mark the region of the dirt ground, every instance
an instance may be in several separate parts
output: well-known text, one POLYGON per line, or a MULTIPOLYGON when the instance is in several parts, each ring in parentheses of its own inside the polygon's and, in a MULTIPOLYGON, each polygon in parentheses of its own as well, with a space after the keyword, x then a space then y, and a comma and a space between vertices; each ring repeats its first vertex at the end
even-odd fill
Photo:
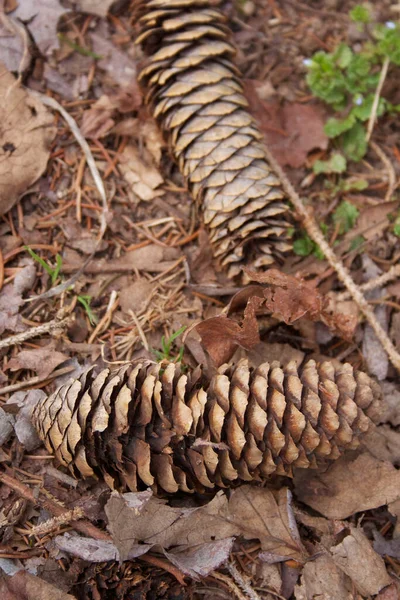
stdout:
MULTIPOLYGON (((140 357, 177 359, 183 346, 183 363, 189 370, 210 357, 197 331, 182 332, 221 313, 243 286, 216 269, 201 217, 144 102, 136 77, 144 58, 134 42, 139 30, 137 2, 62 2, 58 0, 9 0, 1 10, 0 59, 33 95, 34 101, 15 93, 0 102, 19 143, 26 145, 26 164, 17 164, 4 146, 0 169, 4 197, 0 222, 1 279, 0 308, 0 589, 6 599, 138 599, 284 598, 288 600, 371 598, 390 600, 400 597, 400 476, 400 389, 398 372, 331 265, 316 255, 289 254, 280 271, 303 279, 333 304, 335 313, 348 316, 348 328, 331 331, 322 318, 283 319, 264 310, 257 316, 260 338, 249 350, 237 345, 233 360, 248 354, 253 366, 265 360, 344 360, 377 378, 386 396, 380 424, 366 438, 362 450, 343 456, 329 471, 273 480, 273 492, 261 487, 243 493, 243 520, 253 511, 258 516, 233 535, 220 530, 240 489, 210 497, 164 499, 165 524, 172 518, 168 510, 178 511, 180 520, 189 519, 184 509, 200 510, 165 547, 158 536, 149 551, 124 562, 117 561, 122 541, 111 535, 110 492, 104 482, 74 480, 46 451, 30 425, 30 411, 37 400, 93 364, 108 368, 140 357), (199 532, 210 527, 216 530, 215 546, 208 540, 207 558, 192 550, 205 541, 199 532), (41 127, 22 126, 24 101, 41 127), (185 550, 193 558, 189 567, 176 549, 187 540, 190 531, 194 537, 185 550), (99 175, 97 181, 80 141, 85 139, 99 175), (42 138, 36 138, 38 128, 48 136, 50 154, 42 138), (168 349, 161 343, 182 330, 168 349), (42 324, 45 329, 36 335, 28 333, 42 324)), ((339 188, 337 174, 314 175, 312 164, 328 156, 330 142, 322 130, 330 109, 313 97, 307 85, 305 61, 319 50, 332 51, 342 40, 354 46, 361 42, 348 16, 356 1, 236 0, 225 4, 248 99, 271 151, 317 221, 326 225, 325 237, 359 287, 399 265, 400 240, 392 228, 399 211, 400 153, 398 112, 377 120, 370 148, 360 163, 349 163, 345 177, 352 181, 365 180, 369 186, 362 190, 339 188), (350 202, 359 212, 354 225, 343 233, 333 215, 342 201, 350 202)), ((366 296, 388 338, 400 352, 400 285, 398 276, 369 291, 366 296)), ((398 3, 384 0, 373 5, 375 21, 383 23, 400 18, 398 3)), ((400 103, 399 67, 390 68, 382 92, 393 104, 400 103)), ((243 307, 229 314, 240 327, 243 323, 243 307)), ((303 223, 297 217, 295 239, 305 237, 303 223)), ((152 539, 142 523, 138 545, 152 539)), ((3 93, 13 80, 0 77, 3 93)))

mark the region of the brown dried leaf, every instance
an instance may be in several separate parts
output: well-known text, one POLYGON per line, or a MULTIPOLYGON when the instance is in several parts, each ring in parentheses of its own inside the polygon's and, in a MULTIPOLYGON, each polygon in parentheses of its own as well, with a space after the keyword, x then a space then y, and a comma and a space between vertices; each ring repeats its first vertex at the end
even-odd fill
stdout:
POLYGON ((322 321, 331 329, 336 330, 343 338, 348 339, 352 337, 356 323, 349 316, 330 311, 328 306, 329 300, 324 296, 311 284, 299 278, 283 273, 276 269, 270 269, 262 273, 255 272, 248 269, 244 269, 250 279, 262 284, 267 284, 268 287, 262 289, 265 300, 264 306, 272 313, 279 317, 286 323, 290 324, 301 318, 306 318, 312 321, 322 321))
POLYGON ((347 453, 330 466, 325 473, 314 472, 304 469, 297 469, 294 478, 296 497, 303 502, 326 517, 333 519, 344 519, 356 513, 385 505, 400 498, 400 472, 391 463, 378 460, 366 451, 360 454, 347 453))
POLYGON ((249 539, 260 539, 264 553, 264 558, 272 562, 284 560, 290 557, 303 561, 306 554, 298 536, 297 528, 291 508, 288 489, 281 490, 275 499, 271 491, 250 486, 243 486, 233 492, 229 501, 221 491, 206 506, 191 508, 166 506, 165 501, 152 497, 150 491, 124 494, 113 493, 105 508, 108 519, 108 528, 119 551, 122 560, 127 558, 139 543, 146 544, 148 549, 154 545, 161 546, 170 560, 186 573, 192 575, 206 575, 228 557, 234 537, 241 535, 249 539))
MULTIPOLYGON (((27 44, 27 34, 24 35, 24 28, 23 24, 17 22, 13 19, 9 17, 7 19, 3 14, 0 24, 0 55, 6 67, 10 71, 17 72, 21 66, 24 67, 23 63, 24 55, 26 51, 25 45, 27 44)), ((30 57, 28 57, 28 65, 30 62, 30 57)))
POLYGON ((302 545, 291 505, 291 493, 287 488, 283 488, 275 495, 269 490, 246 485, 240 487, 233 491, 229 502, 229 521, 237 525, 242 535, 248 539, 259 539, 263 551, 259 556, 265 561, 271 563, 284 561, 290 558, 303 562, 307 555, 306 551, 302 545))
POLYGON ((14 371, 21 369, 27 369, 35 371, 39 377, 47 377, 57 366, 66 361, 69 357, 62 353, 55 350, 53 340, 47 345, 42 347, 30 350, 23 350, 15 357, 8 362, 7 369, 14 371))
POLYGON ((36 267, 32 264, 27 264, 16 276, 13 283, 5 286, 0 293, 0 335, 6 330, 14 332, 22 331, 26 328, 23 324, 20 315, 18 314, 19 308, 23 303, 22 295, 26 291, 31 289, 34 283, 36 275, 36 267))
POLYGON ((60 16, 71 11, 62 6, 59 0, 40 0, 40 2, 23 0, 11 15, 25 23, 33 39, 43 55, 50 55, 54 49, 59 48, 59 41, 57 35, 57 27, 60 16))
POLYGON ((135 146, 127 145, 119 157, 119 169, 135 195, 140 199, 145 201, 149 201, 165 193, 161 190, 157 190, 158 186, 162 184, 164 180, 159 171, 151 163, 150 156, 148 161, 143 161, 143 151, 140 155, 135 146))
POLYGON ((4 600, 75 600, 73 596, 60 590, 43 580, 23 570, 21 570, 11 576, 7 575, 0 569, 0 597, 4 600))
POLYGON ((249 299, 244 312, 244 317, 242 325, 223 314, 216 317, 212 317, 194 326, 194 328, 201 337, 202 343, 217 367, 229 361, 238 346, 248 350, 260 341, 256 316, 256 311, 262 302, 262 299, 257 296, 254 296, 249 299))
POLYGON ((53 118, 40 101, 32 96, 18 84, 13 76, 1 62, 0 64, 0 121, 2 125, 0 133, 0 184, 1 188, 0 201, 0 214, 6 213, 15 203, 26 189, 34 183, 45 170, 49 156, 50 144, 54 137, 56 129, 53 125, 53 118))
POLYGON ((350 526, 350 532, 341 543, 331 548, 332 557, 336 565, 345 573, 349 576, 357 589, 362 595, 369 596, 377 594, 385 587, 391 584, 392 581, 387 572, 384 561, 373 549, 370 543, 360 528, 350 526))
POLYGON ((149 302, 152 293, 155 288, 155 283, 152 283, 144 278, 139 278, 132 284, 123 287, 120 293, 120 304, 122 311, 128 314, 131 309, 137 314, 139 314, 149 302))
POLYGON ((268 146, 276 159, 283 166, 287 165, 294 168, 301 167, 305 162, 310 151, 317 148, 324 149, 328 148, 328 139, 324 131, 325 117, 320 107, 312 104, 304 104, 288 102, 283 105, 277 100, 267 102, 259 98, 256 93, 252 93, 250 99, 252 110, 265 136, 268 146))
POLYGON ((351 582, 347 576, 337 567, 332 559, 329 555, 325 554, 317 557, 315 560, 307 562, 302 571, 301 579, 301 583, 295 587, 295 596, 296 600, 307 600, 311 599, 326 600, 349 600, 351 597, 351 582))
POLYGON ((123 87, 128 86, 136 79, 136 62, 130 58, 127 53, 119 49, 108 39, 109 35, 106 26, 100 26, 96 29, 96 33, 91 33, 90 38, 92 45, 92 50, 102 57, 97 62, 98 67, 107 73, 107 74, 114 82, 123 87))
POLYGON ((98 16, 103 17, 107 16, 108 11, 110 7, 116 0, 76 0, 76 10, 90 14, 94 14, 98 16))

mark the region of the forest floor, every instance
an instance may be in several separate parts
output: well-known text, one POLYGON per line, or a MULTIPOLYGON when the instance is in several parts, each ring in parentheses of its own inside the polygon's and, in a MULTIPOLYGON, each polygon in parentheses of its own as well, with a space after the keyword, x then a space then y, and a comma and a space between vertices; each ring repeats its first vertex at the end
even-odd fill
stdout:
MULTIPOLYGON (((259 331, 245 347, 234 337, 234 359, 246 355, 253 366, 265 361, 344 360, 376 377, 385 393, 380 425, 366 436, 362 450, 346 454, 325 472, 301 473, 274 483, 274 491, 252 485, 208 499, 176 498, 157 505, 155 530, 140 513, 140 527, 125 505, 125 519, 137 543, 148 544, 149 552, 120 564, 117 558, 130 554, 116 531, 117 516, 110 511, 110 490, 103 482, 77 481, 56 465, 38 439, 29 420, 32 407, 42 397, 95 363, 104 369, 139 358, 181 360, 188 369, 212 358, 220 364, 226 352, 210 340, 214 322, 202 329, 202 341, 193 326, 221 314, 242 286, 216 269, 201 217, 145 105, 136 79, 143 57, 134 41, 138 31, 136 1, 6 0, 0 11, 0 123, 7 123, 6 132, 1 130, 0 173, 0 336, 0 596, 10 600, 60 599, 209 599, 213 598, 323 600, 375 597, 390 600, 400 597, 400 376, 361 310, 298 217, 293 234, 295 250, 279 268, 283 273, 303 280, 340 315, 346 315, 346 326, 332 332, 321 312, 312 320, 297 314, 290 297, 273 315, 264 311, 256 318, 259 331), (233 532, 225 527, 235 498, 243 522, 233 532), (171 510, 181 527, 171 531, 171 510)), ((399 111, 388 109, 371 120, 372 134, 363 156, 332 168, 324 166, 340 148, 340 138, 330 139, 323 128, 328 118, 339 114, 327 103, 315 97, 306 80, 310 62, 317 51, 331 53, 343 42, 356 54, 372 34, 349 17, 357 2, 345 0, 231 0, 225 6, 247 97, 269 148, 317 222, 328 243, 366 297, 387 339, 400 353, 400 174, 399 111)), ((392 107, 400 105, 400 66, 376 64, 372 70, 382 82, 380 94, 392 107)), ((372 21, 391 28, 400 18, 400 4, 384 0, 370 7, 372 21)), ((243 308, 229 309, 238 331, 243 326, 243 308)))

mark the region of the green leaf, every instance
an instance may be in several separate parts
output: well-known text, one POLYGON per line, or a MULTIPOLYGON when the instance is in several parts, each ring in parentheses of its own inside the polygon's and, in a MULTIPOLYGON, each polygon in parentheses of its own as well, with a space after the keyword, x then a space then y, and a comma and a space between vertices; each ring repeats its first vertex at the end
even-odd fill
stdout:
MULTIPOLYGON (((372 107, 374 102, 375 94, 370 94, 364 99, 363 99, 362 103, 354 107, 351 112, 354 115, 361 121, 366 121, 370 118, 372 107)), ((377 117, 381 116, 385 113, 387 105, 385 99, 379 98, 377 110, 377 117)))
POLYGON ((84 308, 85 312, 86 312, 90 322, 90 324, 94 326, 97 322, 97 317, 94 315, 90 305, 92 298, 90 295, 78 295, 77 297, 77 301, 81 303, 84 308))
POLYGON ((365 24, 370 22, 371 20, 370 11, 369 13, 368 7, 364 4, 360 5, 356 5, 350 12, 350 18, 355 22, 359 23, 363 23, 365 24))
POLYGON ((341 138, 342 146, 342 150, 349 159, 358 162, 366 153, 367 149, 366 132, 364 126, 360 122, 356 122, 351 129, 345 132, 341 138))
POLYGON ((342 69, 346 68, 350 64, 352 59, 354 55, 351 49, 347 44, 341 43, 338 47, 333 54, 333 57, 337 65, 342 69))
POLYGON ((333 214, 333 221, 335 225, 339 224, 339 234, 345 233, 352 229, 358 217, 359 213, 358 209, 351 203, 347 201, 343 201, 337 208, 333 214))
POLYGON ((313 241, 307 236, 297 239, 293 244, 293 249, 294 253, 300 256, 308 256, 314 251, 315 245, 313 241))
POLYGON ((329 138, 333 138, 337 137, 346 131, 352 128, 356 121, 356 117, 351 113, 344 119, 338 119, 334 117, 329 118, 327 122, 324 127, 324 131, 329 138))
POLYGON ((343 173, 346 169, 346 160, 344 156, 338 153, 334 153, 327 161, 318 160, 314 163, 313 168, 314 173, 318 174, 323 173, 343 173))
POLYGON ((341 190, 344 191, 351 191, 353 190, 358 191, 362 191, 368 188, 368 181, 364 179, 359 179, 355 180, 353 179, 350 179, 342 181, 341 190))
POLYGON ((396 219, 394 223, 393 232, 397 237, 400 237, 400 213, 399 215, 396 219))
POLYGON ((400 64, 400 27, 396 26, 393 30, 386 27, 384 31, 383 37, 378 43, 378 49, 396 65, 399 66, 400 64))

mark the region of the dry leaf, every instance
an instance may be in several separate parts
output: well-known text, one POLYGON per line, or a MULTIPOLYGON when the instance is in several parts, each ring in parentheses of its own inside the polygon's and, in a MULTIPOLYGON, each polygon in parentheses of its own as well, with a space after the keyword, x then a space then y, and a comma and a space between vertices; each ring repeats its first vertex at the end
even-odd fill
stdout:
POLYGON ((169 250, 167 255, 166 249, 156 244, 149 244, 148 246, 132 250, 127 252, 121 257, 107 261, 107 265, 111 265, 116 267, 117 270, 120 265, 128 266, 132 265, 132 271, 136 271, 136 270, 154 273, 162 272, 172 266, 180 256, 180 252, 172 253, 169 250), (165 258, 168 254, 168 260, 165 258))
POLYGON ((30 63, 29 51, 26 58, 26 50, 25 46, 28 42, 28 36, 26 32, 24 32, 24 26, 10 17, 6 18, 3 14, 0 24, 0 55, 4 64, 9 71, 17 72, 21 68, 27 67, 30 63), (23 64, 23 60, 24 58, 27 64, 23 64))
POLYGON ((75 600, 74 596, 61 591, 54 586, 24 570, 20 570, 11 576, 7 575, 0 569, 0 597, 4 600, 75 600))
POLYGON ((349 526, 350 532, 341 543, 331 548, 332 557, 335 563, 342 571, 348 575, 359 592, 363 595, 368 596, 377 594, 381 590, 393 582, 387 573, 384 561, 373 549, 370 543, 360 528, 349 526))
POLYGON ((400 594, 400 585, 396 581, 391 584, 391 585, 387 587, 383 590, 376 596, 375 600, 399 600, 400 594))
POLYGON ((54 542, 57 548, 62 551, 85 560, 93 562, 119 561, 119 555, 118 550, 113 543, 103 540, 97 540, 67 533, 60 535, 55 538, 54 542))
POLYGON ((331 557, 327 553, 317 557, 315 560, 307 562, 302 571, 301 578, 301 583, 295 587, 295 596, 296 600, 349 600, 351 597, 351 582, 347 576, 337 567, 331 557))
POLYGON ((116 0, 76 0, 75 4, 76 6, 76 10, 79 11, 91 14, 94 14, 98 16, 103 17, 107 16, 108 11, 110 7, 116 0))
POLYGON ((41 390, 37 389, 26 392, 22 391, 14 393, 7 401, 5 405, 5 409, 17 414, 15 421, 14 429, 19 442, 24 445, 25 449, 29 452, 39 446, 41 442, 32 423, 32 412, 38 401, 42 399, 46 394, 41 390))
POLYGON ((60 16, 71 11, 62 6, 59 0, 40 0, 40 2, 33 0, 23 0, 12 14, 12 16, 19 19, 24 22, 32 37, 43 55, 50 55, 54 49, 59 48, 59 41, 57 35, 57 27, 60 16))
POLYGON ((62 353, 55 350, 53 340, 48 345, 30 350, 24 350, 18 353, 18 355, 10 360, 7 365, 7 369, 14 371, 21 369, 27 369, 35 371, 39 377, 44 378, 48 376, 57 366, 66 361, 69 357, 62 353))
POLYGON ((399 559, 400 557, 400 538, 395 538, 390 540, 386 540, 379 532, 374 530, 372 533, 374 538, 373 547, 376 552, 380 555, 384 557, 385 555, 399 559))
POLYGON ((297 528, 291 508, 288 489, 282 489, 275 498, 270 490, 249 486, 242 486, 233 492, 229 501, 221 491, 207 504, 201 507, 188 508, 168 506, 163 500, 153 497, 150 491, 124 494, 113 493, 105 508, 108 519, 108 528, 123 561, 144 544, 149 550, 153 545, 161 546, 170 560, 186 573, 192 576, 200 575, 205 576, 228 557, 234 538, 241 535, 249 539, 259 539, 264 551, 262 557, 271 562, 283 561, 290 557, 301 561, 305 559, 306 553, 299 539, 297 528))
POLYGON ((297 469, 294 477, 295 489, 295 496, 303 502, 326 517, 333 519, 344 519, 358 512, 376 508, 394 501, 400 497, 400 472, 390 463, 381 461, 365 451, 361 454, 350 452, 341 457, 323 473, 302 469, 297 469))
POLYGON ((139 278, 133 283, 125 287, 121 290, 119 298, 122 311, 129 315, 129 311, 132 310, 138 315, 150 301, 151 295, 155 288, 155 283, 152 283, 144 278, 139 278))
POLYGON ((132 82, 136 80, 136 62, 129 57, 127 53, 122 51, 115 46, 112 42, 107 39, 109 37, 106 26, 97 28, 96 33, 91 33, 90 38, 93 52, 103 57, 96 62, 100 69, 106 72, 109 77, 116 83, 122 87, 129 86, 132 82))
POLYGON ((242 535, 248 539, 260 539, 262 551, 260 558, 265 561, 271 563, 284 561, 290 558, 303 562, 308 554, 302 545, 291 505, 291 492, 286 488, 280 489, 275 496, 270 490, 246 485, 234 490, 229 501, 229 519, 231 523, 236 523, 242 535))
POLYGON ((13 415, 6 412, 0 406, 0 447, 6 443, 10 438, 14 430, 15 417, 13 415))
POLYGON ((0 121, 2 125, 0 133, 0 184, 1 188, 0 201, 0 215, 6 213, 15 203, 24 191, 37 180, 46 168, 49 155, 50 146, 56 131, 53 125, 53 118, 40 101, 32 96, 18 84, 13 76, 1 62, 0 65, 0 121))
POLYGON ((115 124, 113 117, 115 110, 115 106, 111 101, 109 96, 103 95, 88 109, 83 112, 81 127, 80 128, 83 136, 89 139, 98 139, 108 134, 115 124))
POLYGON ((383 393, 383 398, 382 413, 380 417, 380 423, 390 423, 394 427, 400 425, 400 385, 387 381, 385 381, 380 383, 383 393))
POLYGON ((324 131, 325 117, 319 106, 312 104, 303 104, 288 102, 282 105, 280 101, 276 100, 267 102, 258 97, 256 91, 248 95, 252 110, 265 136, 268 146, 276 159, 282 166, 300 167, 304 164, 310 151, 317 148, 324 149, 328 148, 328 139, 324 131))
POLYGON ((258 325, 255 313, 262 301, 260 297, 254 296, 248 300, 244 315, 243 324, 241 325, 234 320, 223 314, 216 317, 212 317, 194 326, 194 328, 201 337, 203 347, 206 349, 217 367, 229 361, 238 346, 248 350, 260 341, 258 329, 258 325))
POLYGON ((134 146, 128 145, 119 156, 119 169, 135 195, 140 199, 146 201, 153 200, 154 198, 164 194, 162 190, 155 189, 162 184, 164 180, 159 171, 147 161, 144 161, 138 151, 134 146))
POLYGON ((23 331, 26 327, 23 323, 18 311, 23 302, 22 296, 24 292, 31 289, 34 283, 36 275, 36 267, 32 264, 27 264, 16 276, 13 283, 5 286, 0 293, 0 335, 6 330, 14 332, 18 332, 23 331))

